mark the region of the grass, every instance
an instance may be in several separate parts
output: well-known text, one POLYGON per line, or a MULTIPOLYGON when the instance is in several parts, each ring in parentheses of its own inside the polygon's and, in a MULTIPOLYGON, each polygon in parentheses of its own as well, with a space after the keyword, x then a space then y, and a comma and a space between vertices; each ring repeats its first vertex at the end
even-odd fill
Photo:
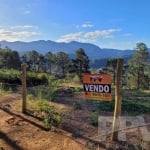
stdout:
POLYGON ((12 88, 8 86, 6 86, 1 83, 0 84, 0 95, 4 95, 10 93, 12 93, 12 88))
MULTIPOLYGON (((150 112, 150 105, 147 99, 144 103, 143 101, 131 100, 123 99, 122 102, 122 106, 121 104, 122 110, 122 114, 128 114, 133 115, 144 114, 142 113, 149 114, 150 112)), ((87 103, 88 103, 94 107, 98 107, 94 110, 103 111, 112 112, 114 111, 115 101, 116 100, 109 101, 111 102, 103 101, 98 101, 88 100, 87 103)))

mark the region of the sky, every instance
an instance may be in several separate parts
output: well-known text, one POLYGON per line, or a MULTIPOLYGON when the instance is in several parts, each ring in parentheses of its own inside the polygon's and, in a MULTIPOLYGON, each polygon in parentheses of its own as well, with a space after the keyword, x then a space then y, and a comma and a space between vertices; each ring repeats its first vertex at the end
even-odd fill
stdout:
POLYGON ((0 0, 0 41, 4 40, 9 41, 24 41, 47 40, 51 40, 57 42, 65 42, 76 41, 95 44, 102 48, 111 48, 124 50, 127 49, 134 49, 137 42, 144 42, 150 48, 150 0, 0 0))

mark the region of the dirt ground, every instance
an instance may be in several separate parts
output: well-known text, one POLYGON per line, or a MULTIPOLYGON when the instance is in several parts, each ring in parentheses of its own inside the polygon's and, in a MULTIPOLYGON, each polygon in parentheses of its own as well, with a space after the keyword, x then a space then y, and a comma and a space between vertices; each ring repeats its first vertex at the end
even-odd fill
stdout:
POLYGON ((0 123, 0 149, 3 150, 87 150, 86 146, 73 138, 70 133, 60 130, 56 132, 49 131, 45 131, 45 129, 43 126, 42 122, 34 118, 15 111, 11 108, 12 109, 8 108, 12 111, 7 111, 7 107, 14 107, 16 103, 20 102, 21 97, 17 94, 13 94, 9 95, 1 96, 0 100, 1 108, 5 106, 4 110, 0 109, 0 118, 1 116, 0 123))
MULTIPOLYGON (((53 131, 47 131, 44 126, 43 122, 34 117, 27 115, 21 113, 21 111, 16 109, 16 106, 21 105, 21 96, 15 93, 6 95, 0 97, 0 150, 112 150, 136 150, 137 148, 133 146, 134 145, 130 143, 139 143, 140 140, 139 133, 137 132, 134 133, 136 134, 128 135, 129 143, 117 142, 111 142, 107 141, 107 143, 103 142, 99 142, 98 136, 98 129, 94 126, 89 123, 90 114, 88 110, 92 106, 86 106, 87 110, 84 109, 79 110, 75 110, 70 113, 68 118, 64 121, 63 129, 53 128, 53 131)), ((61 105, 61 107, 70 107, 73 102, 70 104, 68 99, 64 98, 62 103, 58 101, 56 105, 61 105)), ((145 115, 146 122, 150 122, 150 115, 145 115)), ((113 115, 109 112, 104 114, 107 115, 113 115)), ((148 144, 146 149, 148 150, 149 144, 148 144)), ((84 101, 83 104, 84 106, 84 101)))

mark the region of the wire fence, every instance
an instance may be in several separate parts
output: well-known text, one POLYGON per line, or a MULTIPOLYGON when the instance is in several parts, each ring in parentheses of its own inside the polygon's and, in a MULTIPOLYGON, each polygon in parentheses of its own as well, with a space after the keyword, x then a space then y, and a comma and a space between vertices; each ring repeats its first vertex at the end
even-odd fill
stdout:
MULTIPOLYGON (((65 110, 66 114, 63 120, 63 128, 73 134, 72 135, 72 136, 77 137, 82 137, 92 141, 99 141, 100 139, 99 135, 98 134, 98 118, 99 114, 108 115, 113 115, 111 111, 113 111, 114 107, 114 103, 112 102, 106 102, 85 100, 83 94, 83 90, 82 86, 76 87, 72 85, 74 84, 70 84, 70 86, 58 84, 54 83, 56 84, 43 85, 33 86, 27 87, 27 101, 33 100, 34 106, 36 102, 36 100, 45 101, 43 100, 48 100, 51 104, 55 106, 56 108, 65 110)), ((4 92, 15 93, 21 94, 22 87, 23 86, 19 84, 15 84, 3 83, 1 81, 0 86, 0 95, 4 93, 4 92)), ((30 108, 34 115, 39 113, 37 112, 33 112, 37 110, 35 110, 31 103, 28 103, 27 109, 29 109, 30 108)), ((129 106, 132 110, 133 104, 131 108, 129 103, 128 108, 129 106)), ((146 123, 149 125, 149 122, 146 123)), ((134 107, 136 106, 135 104, 134 107)))
MULTIPOLYGON (((27 95, 33 96, 39 99, 42 99, 51 100, 55 97, 69 97, 73 96, 73 95, 83 91, 82 87, 76 87, 64 85, 56 85, 50 84, 48 85, 44 85, 30 86, 26 87, 27 89, 27 95)), ((22 85, 18 84, 12 84, 8 83, 0 82, 0 94, 5 93, 9 93, 13 92, 22 94, 21 93, 22 89, 22 85)))
POLYGON ((0 82, 0 94, 7 93, 16 92, 21 93, 21 85, 19 84, 12 84, 8 83, 0 82))

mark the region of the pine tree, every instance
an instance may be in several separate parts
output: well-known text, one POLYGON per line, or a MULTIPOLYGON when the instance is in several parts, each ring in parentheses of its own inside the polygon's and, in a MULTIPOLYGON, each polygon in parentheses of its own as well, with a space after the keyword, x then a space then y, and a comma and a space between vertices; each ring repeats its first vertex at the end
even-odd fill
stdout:
POLYGON ((148 48, 145 43, 138 43, 136 44, 135 53, 132 57, 128 64, 129 64, 129 82, 130 86, 136 87, 137 89, 147 87, 148 85, 147 83, 150 81, 145 82, 145 80, 149 79, 149 74, 146 74, 148 73, 144 71, 146 71, 148 66, 149 66, 149 62, 148 61, 150 56, 148 50, 148 48))
POLYGON ((56 62, 57 66, 61 69, 62 74, 64 77, 67 71, 68 71, 68 67, 70 63, 70 59, 68 54, 64 52, 60 52, 56 53, 55 57, 56 55, 56 62))
POLYGON ((75 72, 78 76, 80 80, 81 83, 82 81, 82 77, 84 73, 90 73, 89 68, 90 68, 89 66, 89 62, 90 62, 88 57, 85 52, 84 49, 80 48, 76 51, 75 57, 76 58, 72 60, 72 64, 70 73, 71 72, 75 72))

